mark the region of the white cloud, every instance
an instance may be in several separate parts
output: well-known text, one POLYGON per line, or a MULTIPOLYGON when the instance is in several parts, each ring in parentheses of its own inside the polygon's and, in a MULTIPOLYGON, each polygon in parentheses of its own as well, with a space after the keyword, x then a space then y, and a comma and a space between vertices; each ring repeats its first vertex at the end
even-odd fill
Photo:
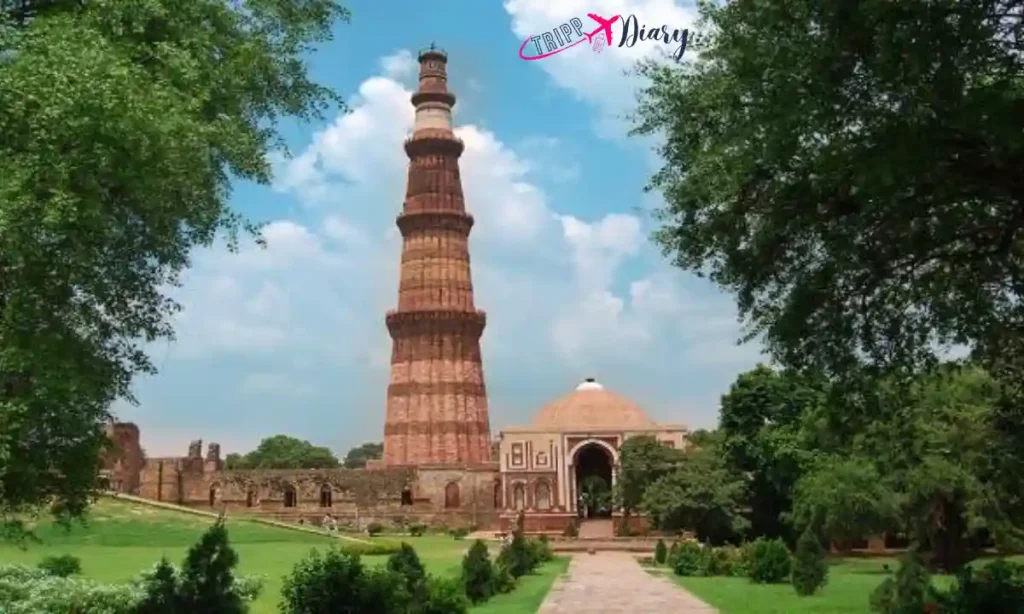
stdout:
POLYGON ((418 62, 409 49, 401 49, 381 59, 380 64, 385 77, 402 82, 415 76, 418 70, 418 62))
MULTIPOLYGON (((402 206, 408 162, 402 145, 412 126, 411 90, 395 78, 408 72, 411 55, 399 52, 381 62, 384 74, 363 81, 348 113, 327 124, 295 158, 274 160, 278 174, 274 189, 307 205, 297 218, 276 220, 265 227, 266 250, 245 242, 236 255, 219 248, 199 253, 178 296, 186 309, 176 323, 178 342, 153 354, 169 363, 236 369, 222 393, 224 403, 239 403, 248 419, 247 429, 261 433, 334 430, 354 439, 379 436, 391 346, 383 314, 395 305, 401 240, 393 221, 402 206), (300 398, 283 412, 279 404, 300 398)), ((690 278, 652 258, 641 219, 618 212, 591 219, 558 212, 542 181, 556 182, 543 155, 563 145, 542 135, 520 140, 515 147, 480 126, 464 125, 455 131, 466 145, 460 166, 467 207, 477 220, 471 243, 477 304, 489 313, 483 344, 496 428, 525 418, 501 414, 505 406, 523 411, 521 396, 531 391, 515 384, 528 364, 544 365, 539 377, 566 378, 601 372, 615 372, 621 383, 650 372, 652 355, 659 368, 679 363, 725 361, 746 367, 749 356, 732 348, 736 327, 725 322, 730 304, 708 303, 707 293, 686 292, 682 281, 690 278)), ((234 433, 223 429, 241 442, 256 438, 252 432, 234 433)))

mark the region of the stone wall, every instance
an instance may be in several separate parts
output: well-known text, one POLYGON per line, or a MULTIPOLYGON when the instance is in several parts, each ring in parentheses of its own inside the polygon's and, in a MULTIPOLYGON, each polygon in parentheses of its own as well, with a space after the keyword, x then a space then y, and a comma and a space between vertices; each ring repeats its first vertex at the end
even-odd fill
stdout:
POLYGON ((188 456, 147 459, 137 474, 137 494, 144 498, 208 510, 250 514, 290 522, 319 524, 327 514, 348 528, 362 530, 373 521, 387 526, 420 523, 435 527, 496 528, 498 522, 494 502, 498 473, 496 463, 461 466, 427 466, 416 468, 335 469, 325 470, 225 470, 218 445, 211 443, 203 456, 200 440, 190 444, 188 456))
POLYGON ((140 473, 144 465, 144 456, 140 443, 139 428, 133 423, 126 423, 116 422, 108 425, 107 434, 112 444, 110 450, 105 453, 101 463, 102 471, 102 476, 107 482, 107 487, 112 489, 131 494, 137 494, 140 486, 140 473))

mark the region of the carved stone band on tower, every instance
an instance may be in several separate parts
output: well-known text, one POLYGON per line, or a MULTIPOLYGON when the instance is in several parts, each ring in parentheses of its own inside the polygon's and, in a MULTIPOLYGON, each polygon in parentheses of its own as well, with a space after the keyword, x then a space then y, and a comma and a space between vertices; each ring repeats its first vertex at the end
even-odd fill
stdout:
POLYGON ((473 464, 490 460, 491 451, 488 409, 479 342, 486 322, 485 314, 474 306, 467 240, 474 220, 466 211, 458 163, 464 145, 452 131, 452 111, 456 98, 447 88, 446 53, 432 47, 419 53, 419 87, 410 99, 416 110, 413 132, 404 145, 410 161, 404 207, 396 222, 403 238, 397 310, 387 313, 386 323, 393 342, 390 383, 387 396, 383 460, 386 465, 473 464))

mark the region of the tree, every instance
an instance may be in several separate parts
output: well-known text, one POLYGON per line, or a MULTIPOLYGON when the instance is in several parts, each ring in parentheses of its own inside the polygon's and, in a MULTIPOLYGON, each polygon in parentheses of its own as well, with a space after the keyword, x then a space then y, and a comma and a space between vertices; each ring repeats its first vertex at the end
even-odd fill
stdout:
POLYGON ((409 545, 403 542, 399 550, 390 556, 387 561, 387 569, 396 574, 404 580, 406 590, 410 596, 419 601, 425 600, 427 579, 426 572, 415 550, 409 545))
POLYGON ((177 614, 179 610, 178 583, 175 570, 166 558, 162 558, 153 573, 146 578, 143 587, 144 597, 135 608, 133 614, 177 614))
POLYGON ((578 495, 580 508, 587 510, 587 514, 603 514, 611 511, 613 500, 611 488, 605 480, 599 475, 590 475, 583 479, 579 486, 579 493, 578 495))
POLYGON ((831 457, 822 461, 800 478, 796 485, 791 519, 795 529, 806 532, 809 528, 824 535, 832 542, 843 548, 851 547, 854 540, 866 538, 897 526, 899 516, 897 495, 890 489, 873 462, 863 458, 839 458, 831 457))
POLYGON ((1024 166, 1024 147, 1017 129, 1024 100, 1020 0, 876 3, 869 6, 801 0, 783 6, 756 2, 702 3, 704 38, 694 62, 680 67, 648 62, 640 71, 648 80, 637 111, 637 133, 664 136, 660 152, 665 164, 648 186, 665 194, 667 204, 656 239, 676 264, 706 276, 735 295, 751 337, 763 337, 772 355, 785 366, 818 368, 841 380, 865 363, 883 371, 894 367, 910 375, 933 363, 950 344, 965 344, 1005 387, 992 440, 993 480, 999 483, 1004 508, 1024 513, 1024 237, 1024 185, 1017 170, 1024 166))
POLYGON ((782 516, 790 511, 794 485, 814 456, 813 450, 818 447, 812 439, 813 428, 804 428, 819 416, 826 400, 827 385, 819 379, 787 371, 777 371, 759 364, 755 369, 740 375, 721 400, 720 420, 721 448, 727 464, 735 470, 751 476, 748 505, 751 510, 752 534, 773 537, 792 537, 790 527, 782 522, 782 516))
POLYGON ((621 445, 618 477, 614 490, 615 501, 628 514, 638 508, 648 486, 662 476, 671 472, 681 461, 680 451, 662 446, 653 436, 636 436, 628 439, 621 445))
POLYGON ((845 3, 799 0, 784 7, 755 2, 703 3, 701 13, 707 35, 695 61, 683 67, 649 63, 641 71, 649 79, 638 109, 637 132, 664 134, 663 167, 650 184, 667 196, 662 228, 656 238, 679 265, 703 272, 738 296, 740 312, 753 324, 753 335, 764 333, 774 355, 788 365, 820 365, 839 375, 863 353, 874 364, 920 364, 936 354, 930 341, 964 343, 1022 334, 1024 311, 1018 300, 1024 290, 1024 186, 1015 170, 1024 165, 1024 147, 1017 134, 1024 93, 1018 77, 1024 69, 1018 0, 881 3, 853 8, 845 3))
POLYGON ((720 543, 734 539, 749 527, 749 522, 741 513, 741 508, 746 495, 747 484, 742 476, 727 468, 718 450, 713 447, 687 453, 682 463, 672 472, 659 478, 646 489, 639 508, 651 517, 659 528, 666 530, 690 529, 695 531, 699 538, 714 543, 720 543))
POLYGON ((184 562, 179 592, 179 603, 182 612, 216 612, 226 614, 242 613, 248 611, 241 598, 234 589, 234 581, 233 570, 238 561, 237 555, 229 544, 227 531, 222 518, 209 528, 196 544, 191 547, 184 562))
POLYGON ((800 596, 807 596, 813 594, 826 583, 828 574, 828 565, 825 551, 813 527, 809 524, 797 541, 797 546, 794 554, 791 580, 795 590, 800 596))
POLYGON ((344 464, 345 468, 354 469, 364 468, 368 460, 381 458, 383 454, 383 444, 369 442, 360 445, 349 450, 344 460, 344 464))
POLYGON ((495 579, 495 569, 490 559, 487 547, 482 540, 476 540, 462 560, 462 580, 465 593, 473 603, 480 603, 486 601, 496 592, 495 579))
POLYGON ((230 469, 312 469, 335 468, 339 466, 339 461, 328 448, 316 446, 307 441, 284 435, 277 435, 262 439, 256 449, 243 456, 229 455, 228 460, 230 469))
POLYGON ((31 21, 12 20, 0 13, 0 167, 0 433, 0 515, 13 523, 24 513, 52 501, 60 518, 81 515, 96 485, 108 406, 119 397, 131 400, 130 385, 134 374, 154 372, 143 345, 173 335, 171 318, 179 307, 165 292, 189 264, 190 249, 226 234, 232 246, 239 230, 253 228, 229 209, 228 198, 233 179, 270 183, 269 149, 281 143, 274 123, 279 117, 316 118, 339 97, 308 79, 306 57, 312 44, 329 38, 333 23, 348 14, 335 0, 250 1, 240 4, 223 0, 121 2, 94 0, 87 2, 42 2, 31 21))

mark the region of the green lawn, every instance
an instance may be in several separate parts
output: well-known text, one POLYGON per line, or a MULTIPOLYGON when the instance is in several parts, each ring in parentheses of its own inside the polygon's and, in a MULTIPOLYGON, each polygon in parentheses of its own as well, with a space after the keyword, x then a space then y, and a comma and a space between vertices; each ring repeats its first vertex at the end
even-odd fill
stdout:
MULTIPOLYGON (((72 554, 82 560, 83 576, 105 582, 124 582, 157 562, 163 555, 176 564, 181 563, 188 549, 211 523, 213 519, 102 498, 92 509, 86 526, 75 525, 69 531, 45 521, 34 529, 41 543, 28 545, 25 549, 0 543, 0 563, 18 562, 34 565, 47 555, 72 554)), ((328 547, 338 542, 337 538, 268 526, 240 519, 228 519, 229 538, 240 559, 238 571, 242 574, 263 576, 265 580, 264 592, 252 609, 254 614, 276 613, 283 579, 297 562, 312 549, 328 547)), ((481 613, 534 612, 554 579, 566 566, 567 560, 559 560, 547 565, 535 575, 523 579, 515 592, 495 599, 474 610, 481 613)), ((429 572, 436 575, 455 576, 460 572, 462 557, 471 543, 446 536, 401 537, 415 548, 429 572)), ((384 562, 386 556, 367 556, 364 561, 371 564, 384 562)))
MULTIPOLYGON (((883 565, 888 564, 893 571, 899 564, 895 559, 859 558, 832 560, 829 571, 828 584, 818 593, 809 597, 799 597, 790 584, 761 585, 753 583, 745 578, 723 577, 681 577, 667 572, 668 577, 724 614, 869 614, 869 596, 885 577, 883 565)), ((948 586, 953 579, 949 576, 933 576, 933 582, 938 586, 948 586)))

